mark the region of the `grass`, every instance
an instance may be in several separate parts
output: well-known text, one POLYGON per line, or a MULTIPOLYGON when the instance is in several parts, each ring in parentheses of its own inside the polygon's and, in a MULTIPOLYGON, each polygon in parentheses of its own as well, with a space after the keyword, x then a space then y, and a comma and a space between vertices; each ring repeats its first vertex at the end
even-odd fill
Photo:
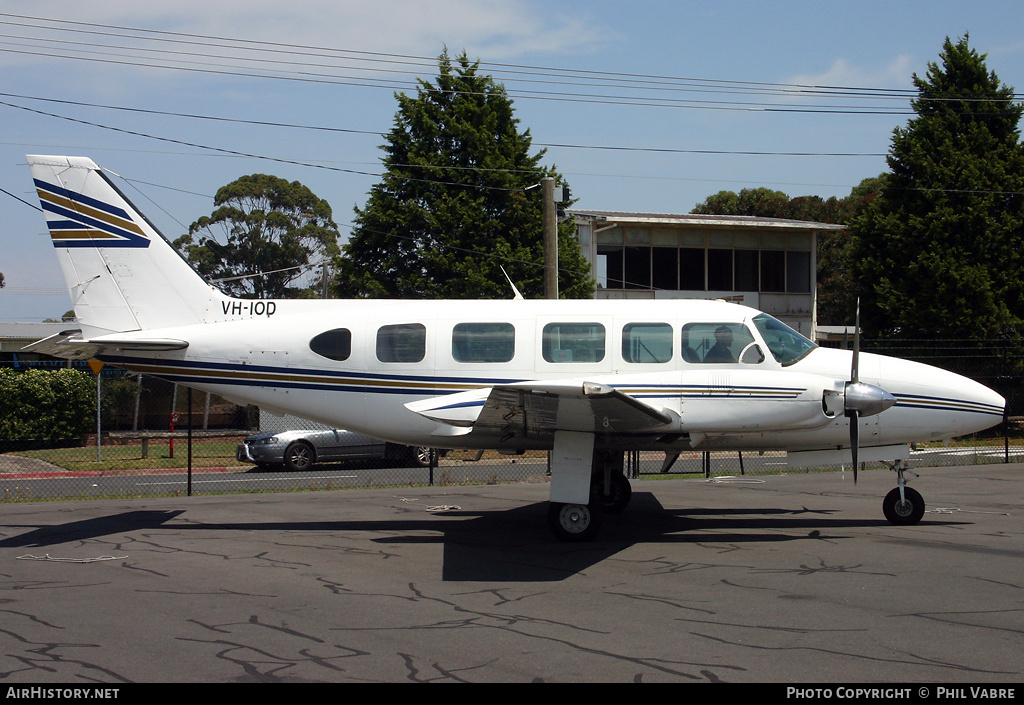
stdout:
MULTIPOLYGON (((169 443, 149 441, 148 457, 143 459, 140 445, 101 445, 97 461, 97 446, 37 450, 20 452, 15 455, 41 460, 70 471, 98 471, 164 469, 184 469, 188 467, 188 443, 178 438, 175 443, 172 457, 169 443)), ((235 459, 236 442, 196 442, 192 443, 192 467, 246 467, 250 464, 241 463, 235 459)))

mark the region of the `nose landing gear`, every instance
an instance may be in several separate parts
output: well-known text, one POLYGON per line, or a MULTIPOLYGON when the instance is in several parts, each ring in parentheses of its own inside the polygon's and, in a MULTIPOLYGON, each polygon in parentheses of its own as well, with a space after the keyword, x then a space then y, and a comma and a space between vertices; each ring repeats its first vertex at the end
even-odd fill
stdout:
MULTIPOLYGON (((918 523, 924 515, 925 505, 922 495, 906 485, 905 472, 910 472, 906 465, 906 461, 897 461, 892 468, 897 472, 897 480, 898 486, 889 492, 883 500, 883 514, 889 522, 895 525, 912 525, 918 523)), ((917 477, 912 471, 910 474, 917 477)))

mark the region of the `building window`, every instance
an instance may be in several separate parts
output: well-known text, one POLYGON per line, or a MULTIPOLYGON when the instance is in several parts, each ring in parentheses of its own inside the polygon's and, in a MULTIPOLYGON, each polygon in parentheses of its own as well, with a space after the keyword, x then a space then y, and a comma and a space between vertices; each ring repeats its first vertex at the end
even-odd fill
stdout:
POLYGON ((811 289, 811 253, 807 251, 787 251, 786 256, 786 275, 787 279, 786 290, 790 293, 809 293, 811 289))
POLYGON ((701 248, 679 248, 679 290, 688 290, 703 291, 707 289, 705 279, 705 250, 701 248))
POLYGON ((678 280, 679 270, 679 261, 680 249, 673 247, 654 247, 652 251, 652 288, 660 290, 676 290, 680 289, 678 280))
POLYGON ((623 272, 623 246, 617 246, 599 245, 597 249, 598 263, 598 273, 599 283, 601 283, 603 270, 603 284, 606 289, 624 289, 623 272), (604 263, 603 269, 600 263, 602 259, 604 263))
POLYGON ((759 291, 759 252, 755 250, 736 250, 734 254, 734 286, 736 291, 759 291))
POLYGON ((744 291, 772 293, 810 293, 812 288, 812 237, 801 233, 761 233, 753 231, 707 231, 613 227, 596 235, 596 274, 599 288, 624 290, 707 291, 729 292, 744 291))
POLYGON ((709 249, 707 254, 708 260, 707 291, 733 291, 733 249, 709 249))
POLYGON ((766 250, 761 252, 761 271, 760 292, 785 292, 786 277, 785 272, 785 251, 774 251, 766 250))
POLYGON ((647 246, 625 246, 624 251, 624 289, 651 289, 651 248, 647 246))

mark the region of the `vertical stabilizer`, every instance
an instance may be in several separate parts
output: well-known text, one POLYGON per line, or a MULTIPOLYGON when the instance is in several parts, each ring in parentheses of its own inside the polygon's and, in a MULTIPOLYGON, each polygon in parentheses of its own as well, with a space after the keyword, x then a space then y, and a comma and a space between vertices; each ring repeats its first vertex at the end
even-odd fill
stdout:
POLYGON ((79 157, 29 155, 28 161, 76 316, 88 335, 170 327, 200 322, 213 304, 226 297, 204 281, 185 260, 113 184, 91 159, 79 157))

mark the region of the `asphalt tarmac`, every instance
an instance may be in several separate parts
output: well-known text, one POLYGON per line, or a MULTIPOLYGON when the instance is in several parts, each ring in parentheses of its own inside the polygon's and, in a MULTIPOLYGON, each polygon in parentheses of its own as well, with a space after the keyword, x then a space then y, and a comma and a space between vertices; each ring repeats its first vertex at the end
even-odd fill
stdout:
POLYGON ((546 528, 547 484, 385 489, 0 505, 0 683, 77 684, 280 682, 697 682, 785 683, 1008 684, 1021 683, 1024 661, 1024 464, 921 469, 913 484, 929 507, 918 526, 892 527, 882 517, 881 499, 896 483, 892 472, 838 473, 633 482, 633 503, 624 514, 609 517, 595 542, 560 544, 546 528))

